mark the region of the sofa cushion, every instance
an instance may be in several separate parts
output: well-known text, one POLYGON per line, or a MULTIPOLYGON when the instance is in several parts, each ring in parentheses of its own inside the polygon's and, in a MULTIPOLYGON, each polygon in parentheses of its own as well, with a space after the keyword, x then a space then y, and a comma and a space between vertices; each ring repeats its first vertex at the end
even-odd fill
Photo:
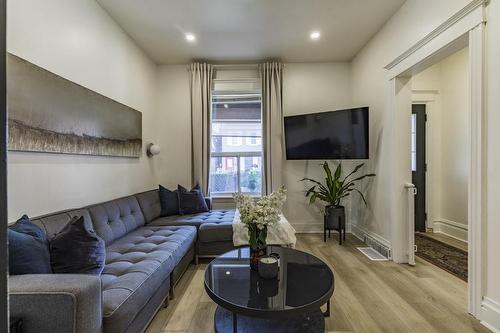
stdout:
POLYGON ((179 217, 179 215, 173 215, 175 216, 160 217, 156 219, 149 223, 148 222, 148 226, 178 226, 180 225, 185 226, 183 225, 190 226, 194 226, 198 227, 202 223, 200 222, 186 223, 178 221, 179 217))
POLYGON ((204 223, 199 227, 199 231, 198 236, 200 242, 206 242, 229 241, 233 241, 233 233, 232 222, 222 221, 214 221, 212 222, 208 222, 204 223))
POLYGON ((65 226, 61 232, 54 237, 50 243, 50 253, 52 269, 54 273, 75 273, 100 275, 103 269, 105 262, 105 245, 103 240, 90 228, 85 225, 84 218, 80 217, 73 217, 72 221, 65 226))
POLYGON ((190 190, 188 190, 179 184, 177 192, 179 203, 179 214, 183 215, 190 214, 194 214, 201 213, 209 211, 203 194, 201 189, 199 185, 197 185, 190 190))
POLYGON ((207 212, 195 214, 178 216, 180 215, 165 217, 161 217, 155 220, 147 225, 166 226, 183 226, 187 225, 199 227, 205 223, 218 223, 225 222, 232 223, 234 219, 235 210, 233 209, 225 210, 227 209, 222 209, 218 210, 211 210, 207 212))
POLYGON ((214 223, 227 222, 232 223, 234 219, 235 213, 235 209, 218 209, 216 210, 212 210, 205 212, 196 214, 180 216, 177 217, 177 221, 180 223, 199 223, 200 225, 206 223, 214 223))
POLYGON ((103 295, 103 314, 105 331, 118 332, 125 330, 139 312, 158 289, 162 283, 167 283, 169 275, 177 264, 193 245, 196 238, 196 228, 188 226, 176 227, 145 226, 131 232, 124 237, 117 240, 106 248, 106 265, 101 276, 103 295))
POLYGON ((148 223, 160 217, 161 209, 159 194, 159 190, 152 190, 145 192, 139 193, 135 195, 137 199, 142 210, 143 214, 145 218, 145 222, 148 223))
POLYGON ((145 220, 138 202, 134 196, 130 196, 124 198, 118 199, 100 204, 88 207, 96 233, 105 241, 106 245, 145 224, 145 220))
POLYGON ((23 215, 17 222, 8 228, 9 267, 9 272, 11 275, 30 274, 44 274, 51 273, 49 246, 47 237, 44 231, 38 226, 31 222, 27 215, 23 215))
POLYGON ((198 238, 200 242, 228 241, 232 241, 232 226, 235 214, 235 209, 221 209, 219 210, 212 210, 207 212, 185 216, 179 216, 176 223, 191 224, 195 224, 199 225, 199 229, 198 238))
POLYGON ((161 209, 160 216, 164 217, 168 216, 177 215, 179 214, 179 200, 177 190, 172 191, 166 188, 159 184, 159 197, 161 209))

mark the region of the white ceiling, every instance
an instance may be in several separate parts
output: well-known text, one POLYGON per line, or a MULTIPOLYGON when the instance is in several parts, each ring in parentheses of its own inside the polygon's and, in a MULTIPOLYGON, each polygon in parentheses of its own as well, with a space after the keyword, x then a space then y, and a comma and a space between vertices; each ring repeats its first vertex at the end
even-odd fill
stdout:
POLYGON ((399 8, 406 0, 96 0, 156 63, 163 64, 186 63, 194 59, 204 59, 223 62, 240 62, 257 60, 267 58, 279 58, 286 62, 309 62, 344 61, 351 60, 356 54, 399 8), (310 40, 309 35, 314 30, 321 31, 321 38, 317 41, 310 40), (184 39, 187 32, 196 34, 196 43, 189 43, 184 39))

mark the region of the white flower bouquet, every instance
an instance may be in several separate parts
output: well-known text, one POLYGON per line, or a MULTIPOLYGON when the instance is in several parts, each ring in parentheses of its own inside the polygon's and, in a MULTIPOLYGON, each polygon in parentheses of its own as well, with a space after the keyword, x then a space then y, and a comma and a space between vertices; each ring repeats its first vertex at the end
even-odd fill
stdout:
POLYGON ((233 196, 240 214, 241 221, 248 228, 249 244, 253 251, 266 246, 267 230, 268 226, 273 224, 279 222, 283 204, 286 199, 286 190, 284 186, 281 186, 278 190, 266 196, 256 199, 240 193, 234 193, 233 196))

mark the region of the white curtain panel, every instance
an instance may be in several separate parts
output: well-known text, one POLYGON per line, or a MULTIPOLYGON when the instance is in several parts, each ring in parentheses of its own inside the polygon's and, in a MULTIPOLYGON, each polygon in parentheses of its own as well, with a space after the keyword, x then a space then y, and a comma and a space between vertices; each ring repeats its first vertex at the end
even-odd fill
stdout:
POLYGON ((263 159, 264 173, 262 182, 263 186, 263 193, 268 194, 277 189, 282 183, 282 166, 283 156, 283 115, 282 86, 283 82, 282 78, 283 64, 276 62, 269 62, 260 65, 262 88, 262 113, 263 135, 263 159))
POLYGON ((192 125, 192 179, 193 185, 199 184, 205 194, 209 195, 209 175, 210 153, 210 130, 211 108, 211 96, 213 73, 213 66, 206 63, 194 63, 189 65, 188 69, 190 74, 191 111, 192 125))

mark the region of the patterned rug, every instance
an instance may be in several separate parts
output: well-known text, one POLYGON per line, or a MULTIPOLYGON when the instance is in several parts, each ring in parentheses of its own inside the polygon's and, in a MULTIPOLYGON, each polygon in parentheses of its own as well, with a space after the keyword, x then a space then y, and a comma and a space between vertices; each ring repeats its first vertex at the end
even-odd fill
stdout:
POLYGON ((450 273, 467 282, 468 270, 468 256, 466 251, 452 246, 419 233, 415 233, 415 242, 417 246, 417 250, 416 255, 449 272, 450 273))

